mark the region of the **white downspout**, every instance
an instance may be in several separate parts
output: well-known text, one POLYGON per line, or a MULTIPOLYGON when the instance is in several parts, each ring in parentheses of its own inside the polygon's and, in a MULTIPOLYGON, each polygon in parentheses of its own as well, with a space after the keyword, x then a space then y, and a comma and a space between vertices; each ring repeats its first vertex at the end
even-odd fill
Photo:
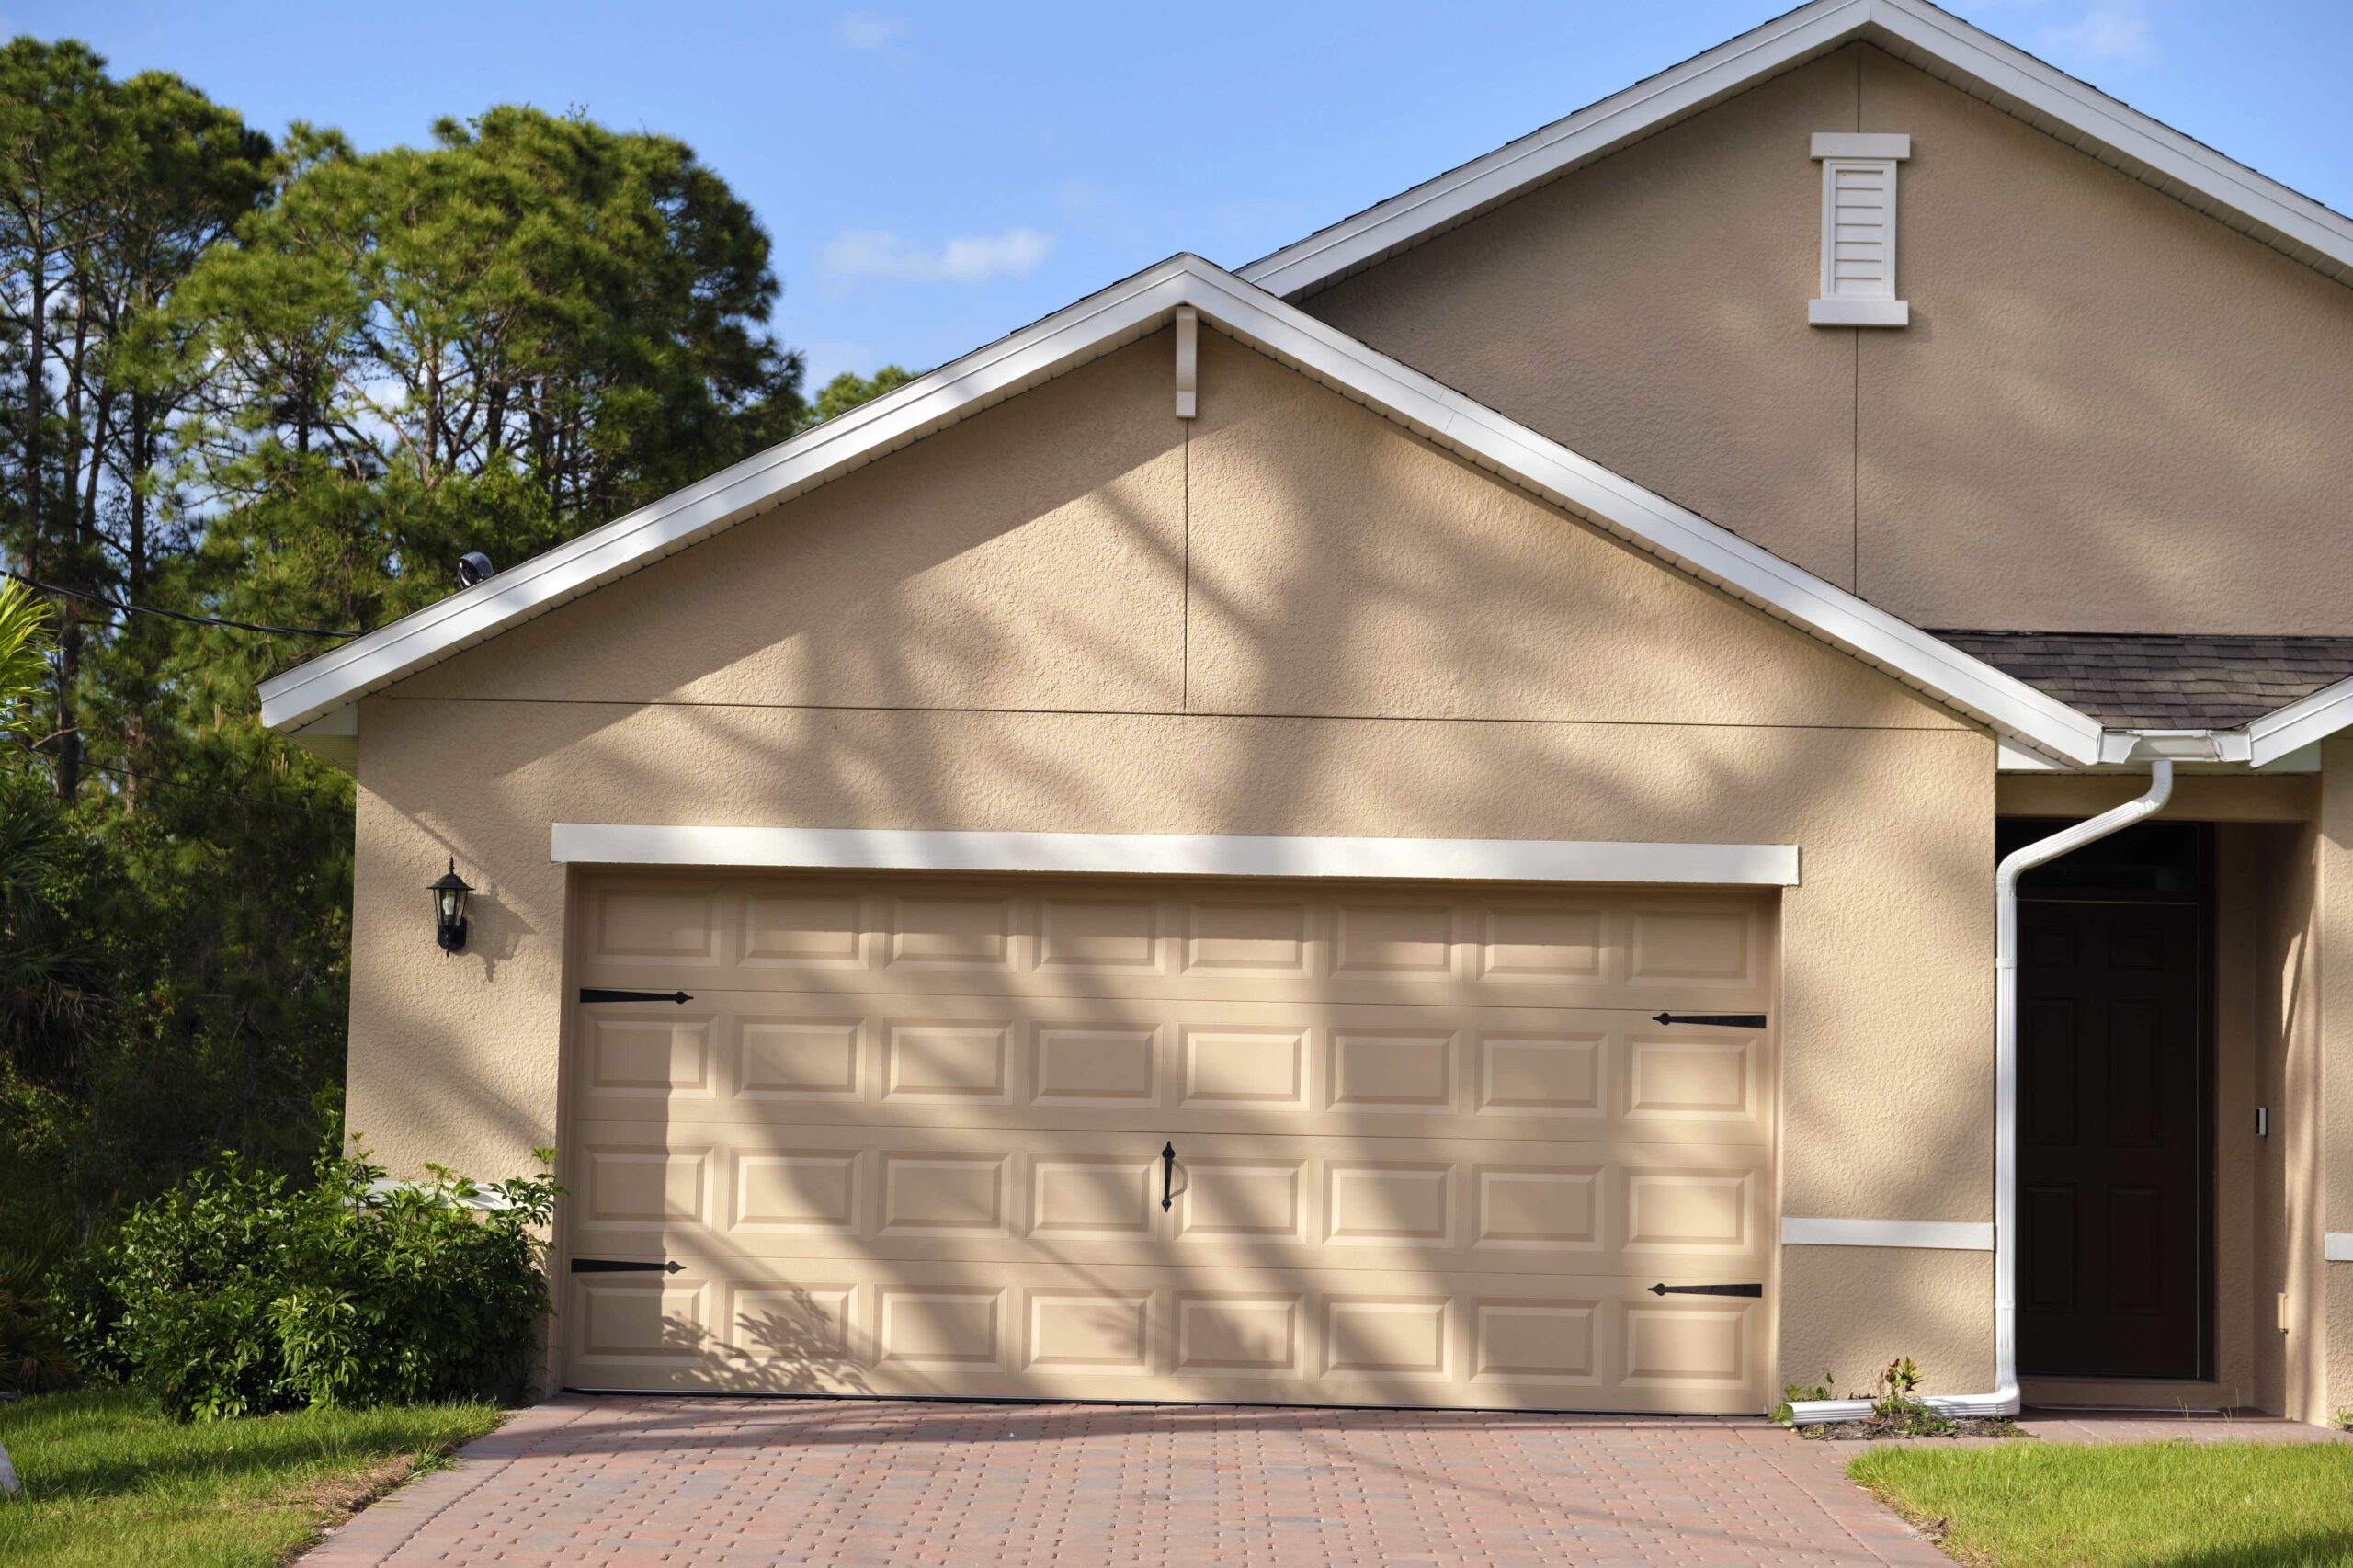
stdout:
MULTIPOLYGON (((1923 1403, 1952 1417, 2017 1415, 2021 1403, 2017 1363, 2018 1181, 2018 884, 2022 873, 2146 819, 2166 804, 2173 785, 2173 758, 2157 755, 2150 758, 2151 784, 2143 795, 2014 851, 2000 861, 1996 872, 1996 959, 1994 1325, 1996 1388, 1984 1394, 1925 1396, 1923 1403)), ((1792 1420, 1800 1426, 1857 1420, 1869 1416, 1873 1402, 1868 1399, 1834 1399, 1793 1403, 1792 1420)))

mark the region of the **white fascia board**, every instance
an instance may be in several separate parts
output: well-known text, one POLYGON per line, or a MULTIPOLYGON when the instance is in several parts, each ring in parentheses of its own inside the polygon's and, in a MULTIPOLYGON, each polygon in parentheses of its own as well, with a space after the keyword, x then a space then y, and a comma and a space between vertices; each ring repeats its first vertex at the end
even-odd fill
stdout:
POLYGON ((2098 755, 2099 725, 2087 716, 1381 353, 1200 258, 1182 255, 758 457, 278 676, 262 687, 264 723, 285 731, 656 560, 969 414, 1155 329, 1186 305, 1227 333, 1534 494, 1859 658, 2030 747, 2069 763, 2091 763, 2098 755))
POLYGON ((1993 1223, 1790 1217, 1783 1219, 1781 1239, 1785 1244, 1992 1251, 1995 1244, 1993 1223))
POLYGON ((1922 0, 1816 0, 1786 15, 1242 268, 1241 276, 1287 298, 1298 298, 1455 225, 1540 183, 1588 164, 1761 82, 1860 38, 2063 139, 2129 174, 2335 277, 2353 277, 2353 222, 1922 0))
POLYGON ((1798 886, 1801 857, 1795 846, 1573 841, 1158 835, 557 824, 551 828, 551 858, 559 864, 1062 874, 1649 883, 1760 886, 1798 886))
POLYGON ((283 732, 673 552, 1030 386, 1115 349, 1164 324, 1182 298, 1188 266, 1209 265, 1181 256, 1148 269, 847 414, 262 683, 262 721, 283 732))
POLYGON ((2353 677, 2326 687, 2251 722, 2247 727, 2251 765, 2259 769, 2303 748, 2313 745, 2353 722, 2353 677))

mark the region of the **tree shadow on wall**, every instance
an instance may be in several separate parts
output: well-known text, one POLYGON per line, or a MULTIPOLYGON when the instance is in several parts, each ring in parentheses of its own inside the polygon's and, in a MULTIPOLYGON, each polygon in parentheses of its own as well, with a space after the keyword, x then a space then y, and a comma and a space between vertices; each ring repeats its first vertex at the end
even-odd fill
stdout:
POLYGON ((843 1329, 832 1313, 804 1289, 790 1287, 778 1292, 781 1304, 735 1316, 736 1342, 720 1341, 702 1324, 664 1312, 658 1355, 687 1370, 723 1383, 725 1392, 823 1395, 861 1395, 874 1392, 862 1369, 843 1344, 843 1329))

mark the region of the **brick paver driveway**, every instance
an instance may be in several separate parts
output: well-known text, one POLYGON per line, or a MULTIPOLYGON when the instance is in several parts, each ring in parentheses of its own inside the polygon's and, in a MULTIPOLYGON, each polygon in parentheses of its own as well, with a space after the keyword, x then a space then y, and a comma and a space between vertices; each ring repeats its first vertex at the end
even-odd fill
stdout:
POLYGON ((1949 1564, 1945 1557, 1840 1475, 1851 1446, 1805 1443, 1757 1421, 1165 1406, 1040 1405, 571 1396, 522 1413, 458 1462, 364 1511, 304 1560, 305 1568, 385 1563, 766 1563, 1021 1565, 1279 1564, 1282 1566, 1620 1563, 1949 1564))

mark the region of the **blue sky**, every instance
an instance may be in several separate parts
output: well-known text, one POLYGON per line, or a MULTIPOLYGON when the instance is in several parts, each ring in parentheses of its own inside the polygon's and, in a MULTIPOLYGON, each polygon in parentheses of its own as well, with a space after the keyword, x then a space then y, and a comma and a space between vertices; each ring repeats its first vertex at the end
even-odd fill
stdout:
MULTIPOLYGON (((392 6, 243 0, 232 6, 177 0, 0 0, 6 30, 88 40, 121 71, 168 67, 273 131, 296 117, 341 127, 364 147, 422 140, 432 119, 518 100, 682 137, 754 207, 776 241, 780 334, 807 352, 815 377, 895 361, 927 369, 1180 248, 1236 266, 1787 10, 1778 0, 1557 0, 1552 4, 1362 0, 1326 5, 955 3, 603 5, 595 0, 407 0, 392 6)), ((2353 4, 2346 0, 1953 0, 1953 10, 2339 210, 2353 210, 2353 4)))

